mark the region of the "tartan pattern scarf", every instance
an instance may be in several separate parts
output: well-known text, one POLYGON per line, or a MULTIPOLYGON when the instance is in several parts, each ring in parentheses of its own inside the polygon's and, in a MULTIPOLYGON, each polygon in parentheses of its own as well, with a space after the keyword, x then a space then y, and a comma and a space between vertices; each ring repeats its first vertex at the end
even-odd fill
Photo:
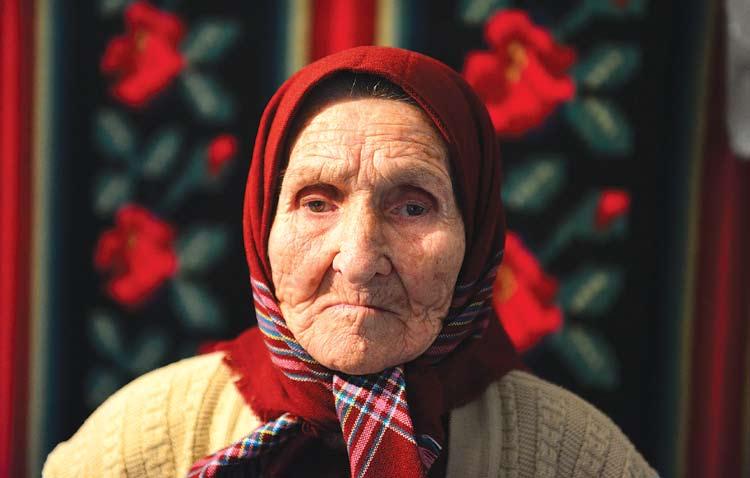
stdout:
POLYGON ((501 177, 498 142, 486 108, 460 75, 436 60, 407 50, 373 46, 352 48, 311 63, 285 82, 272 97, 260 121, 245 192, 243 229, 258 327, 251 328, 233 340, 215 348, 225 351, 225 361, 238 377, 235 384, 249 406, 264 424, 241 440, 193 464, 189 477, 221 476, 223 470, 250 468, 259 463, 278 463, 279 452, 310 430, 341 434, 347 447, 351 477, 409 476, 423 478, 446 447, 443 416, 478 397, 488 385, 512 369, 523 367, 491 307, 492 286, 502 256, 505 228, 500 189, 501 177), (288 328, 275 299, 268 253, 268 237, 275 212, 280 174, 286 163, 286 143, 295 115, 306 96, 324 79, 341 71, 379 75, 404 89, 432 120, 448 146, 455 191, 462 214, 466 238, 465 256, 442 332, 424 354, 413 361, 372 375, 352 376, 332 371, 319 364, 302 348, 288 328))
MULTIPOLYGON (((251 279, 258 324, 271 355, 271 360, 290 380, 313 383, 332 394, 337 415, 350 459, 351 477, 384 476, 370 471, 386 469, 394 463, 401 465, 393 476, 425 476, 445 445, 426 432, 416 437, 406 398, 406 384, 403 366, 392 367, 377 375, 356 376, 332 372, 315 361, 299 344, 289 330, 269 288, 259 281, 251 279), (385 440, 390 445, 381 446, 385 440)), ((479 337, 487 325, 491 312, 491 290, 503 254, 499 253, 478 287, 474 284, 458 285, 448 317, 439 336, 423 356, 425 360, 435 360, 451 351, 469 335, 479 337), (466 294, 476 290, 475 296, 466 294)), ((187 477, 206 478, 218 477, 221 467, 238 465, 272 451, 299 431, 302 419, 286 413, 263 425, 239 441, 195 463, 187 477)))

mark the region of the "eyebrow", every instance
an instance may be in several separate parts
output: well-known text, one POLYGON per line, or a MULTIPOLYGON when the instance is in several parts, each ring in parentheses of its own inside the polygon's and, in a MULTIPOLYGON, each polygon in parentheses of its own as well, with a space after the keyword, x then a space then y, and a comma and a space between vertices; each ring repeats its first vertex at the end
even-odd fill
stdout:
POLYGON ((411 166, 407 167, 386 175, 387 178, 395 182, 404 183, 416 183, 418 184, 426 182, 431 184, 435 187, 442 193, 446 195, 452 194, 452 182, 450 176, 445 174, 438 174, 430 168, 411 166))

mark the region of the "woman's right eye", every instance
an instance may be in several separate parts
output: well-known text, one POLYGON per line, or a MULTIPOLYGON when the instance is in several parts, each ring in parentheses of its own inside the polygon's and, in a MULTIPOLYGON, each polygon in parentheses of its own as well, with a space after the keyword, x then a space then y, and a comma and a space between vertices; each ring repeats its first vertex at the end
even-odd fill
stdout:
POLYGON ((318 199, 314 199, 309 201, 303 202, 303 206, 309 210, 314 213, 321 213, 328 212, 333 210, 333 206, 329 203, 323 200, 318 199))

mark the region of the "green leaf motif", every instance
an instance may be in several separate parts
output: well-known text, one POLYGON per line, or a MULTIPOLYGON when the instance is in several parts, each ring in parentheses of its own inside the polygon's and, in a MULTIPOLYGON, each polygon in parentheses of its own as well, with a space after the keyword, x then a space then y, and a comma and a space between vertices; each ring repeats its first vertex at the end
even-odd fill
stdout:
POLYGON ((510 210, 522 212, 533 213, 543 210, 560 190, 564 184, 566 178, 565 171, 565 164, 563 158, 556 156, 544 156, 532 159, 510 170, 503 186, 503 200, 510 210))
POLYGON ((105 18, 110 17, 122 11, 129 2, 131 0, 99 0, 99 12, 101 16, 105 18))
POLYGON ((594 317, 600 317, 610 310, 614 302, 621 294, 624 281, 624 273, 618 268, 606 267, 586 266, 564 280, 559 294, 560 302, 567 315, 572 315, 594 317))
POLYGON ((586 5, 590 9, 598 14, 613 17, 622 17, 631 15, 640 16, 645 13, 647 6, 647 0, 587 0, 586 5))
POLYGON ((124 350, 122 332, 121 327, 114 316, 104 311, 94 311, 91 315, 88 322, 88 337, 94 348, 100 355, 116 362, 120 360, 124 350))
POLYGON ((95 181, 94 190, 94 211, 101 216, 105 216, 113 214, 120 206, 128 201, 132 196, 132 184, 130 179, 126 174, 112 173, 102 173, 95 181))
POLYGON ((571 123, 575 130, 593 152, 609 156, 625 156, 632 153, 633 147, 633 134, 630 126, 625 118, 615 105, 608 101, 598 98, 588 97, 565 104, 564 111, 567 120, 571 123))
POLYGON ((233 101, 225 90, 212 78, 204 74, 194 71, 186 70, 180 77, 181 83, 189 101, 198 116, 203 119, 208 121, 223 122, 232 118, 234 114, 233 101))
POLYGON ((607 17, 621 19, 631 16, 641 16, 645 13, 647 5, 647 0, 585 0, 576 7, 571 8, 566 16, 553 29, 554 36, 559 40, 564 40, 579 32, 589 25, 598 17, 607 17))
POLYGON ((166 212, 175 210, 195 188, 204 186, 205 180, 207 174, 207 160, 206 145, 202 143, 192 149, 190 157, 184 170, 170 186, 162 198, 158 210, 166 212))
POLYGON ((129 347, 126 364, 130 372, 135 375, 140 375, 163 365, 169 348, 169 340, 167 334, 161 329, 155 327, 151 327, 142 332, 135 342, 129 347))
POLYGON ((193 27, 190 34, 183 44, 182 51, 188 63, 211 62, 218 60, 222 55, 234 42, 239 35, 240 29, 237 23, 231 21, 212 19, 214 20, 204 20, 193 27))
POLYGON ((627 235, 628 227, 628 216, 626 215, 615 219, 609 226, 604 229, 598 229, 595 225, 595 221, 594 214, 592 214, 591 227, 587 232, 590 238, 597 241, 606 241, 623 238, 627 235))
POLYGON ((511 0, 461 0, 459 7, 460 16, 464 23, 471 25, 478 25, 482 23, 495 13, 497 10, 509 8, 513 5, 511 0))
POLYGON ((161 178, 169 171, 174 164, 183 141, 183 134, 175 128, 167 128, 157 133, 146 147, 143 154, 143 159, 142 172, 145 177, 151 179, 161 178))
POLYGON ((616 389, 620 382, 619 369, 619 363, 612 347, 604 338, 578 325, 570 325, 560 332, 549 337, 548 342, 577 381, 587 387, 599 389, 610 390, 616 389))
POLYGON ((188 330, 201 333, 218 333, 224 330, 225 326, 219 304, 213 296, 204 288, 194 283, 181 279, 172 280, 173 293, 171 294, 174 307, 178 312, 180 319, 188 330))
POLYGON ((588 233, 593 227, 593 221, 596 205, 597 196, 594 194, 588 194, 576 207, 566 214, 557 226, 552 229, 552 233, 548 240, 537 251, 537 257, 542 264, 548 264, 561 254, 569 245, 574 240, 588 233))
POLYGON ((183 235, 178 243, 177 248, 180 266, 180 273, 199 272, 204 271, 217 262, 224 254, 228 240, 228 235, 226 230, 221 227, 196 227, 183 235))
POLYGON ((126 381, 124 377, 117 371, 113 369, 100 366, 97 366, 89 371, 85 380, 85 402, 88 407, 92 409, 96 408, 110 396, 124 385, 126 381))
POLYGON ((579 204, 567 214, 563 218, 552 230, 551 236, 537 251, 537 258, 544 264, 548 264, 556 258, 569 246, 571 242, 577 239, 593 240, 601 242, 621 238, 626 235, 628 218, 624 216, 616 219, 605 229, 599 229, 596 224, 596 215, 600 192, 593 192, 585 195, 579 204))
POLYGON ((101 111, 96 115, 95 122, 95 141, 99 150, 106 155, 121 159, 127 159, 134 153, 136 141, 134 130, 122 114, 113 110, 106 109, 101 111))
POLYGON ((590 53, 588 57, 573 69, 573 76, 578 84, 583 86, 590 90, 610 90, 627 82, 640 67, 640 50, 632 45, 600 45, 590 53))

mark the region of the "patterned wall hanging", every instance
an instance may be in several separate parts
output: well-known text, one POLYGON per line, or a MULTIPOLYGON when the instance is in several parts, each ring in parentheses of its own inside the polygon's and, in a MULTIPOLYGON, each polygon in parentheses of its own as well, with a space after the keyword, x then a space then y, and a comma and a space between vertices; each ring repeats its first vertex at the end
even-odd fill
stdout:
POLYGON ((214 72, 226 69, 225 54, 238 43, 241 33, 238 22, 227 16, 195 17, 188 23, 177 14, 140 0, 136 2, 102 2, 102 19, 122 18, 125 32, 110 38, 101 56, 100 71, 109 87, 94 117, 93 140, 100 156, 94 182, 93 210, 103 223, 93 255, 93 263, 101 279, 104 300, 90 311, 87 334, 100 360, 89 372, 86 381, 86 402, 92 408, 132 378, 177 358, 195 353, 197 342, 226 333, 229 327, 221 299, 211 287, 211 279, 222 273, 219 267, 232 240, 223 219, 199 221, 184 212, 190 198, 220 195, 229 175, 236 174, 236 93, 229 90, 214 72), (170 116, 167 121, 148 129, 150 111, 184 107, 187 116, 170 116), (197 123, 200 133, 192 132, 197 123))
POLYGON ((540 5, 524 10, 513 8, 512 2, 462 2, 461 15, 466 22, 483 23, 486 50, 468 52, 463 67, 464 76, 485 101, 500 139, 509 147, 503 196, 509 212, 508 224, 518 232, 508 238, 506 260, 498 277, 496 305, 518 348, 527 352, 549 334, 543 345, 553 350, 581 386, 614 390, 620 385, 619 360, 613 347, 594 325, 607 317, 623 290, 624 265, 616 253, 603 260, 587 254, 577 254, 575 266, 556 267, 560 257, 574 244, 606 244, 614 251, 622 247, 630 208, 630 191, 601 184, 568 192, 563 209, 559 205, 565 189, 570 187, 570 176, 586 156, 597 161, 627 161, 634 150, 633 129, 626 114, 618 107, 616 97, 619 89, 633 79, 640 66, 640 46, 631 42, 587 43, 584 49, 563 43, 601 17, 632 21, 645 12, 644 3, 588 1, 570 9, 562 17, 540 5), (570 137, 576 144, 577 155, 573 157, 558 145, 560 136, 570 137), (525 223, 544 216, 554 218, 543 228, 525 228, 525 223), (533 16, 550 22, 543 26, 534 22, 533 16), (560 271, 549 278, 546 269, 560 271))
POLYGON ((348 34, 343 40, 405 47, 431 55, 462 72, 489 104, 502 143, 505 174, 504 195, 510 229, 507 258, 499 274, 495 304, 515 342, 535 372, 584 396, 615 419, 638 445, 641 421, 629 421, 623 393, 637 397, 641 383, 633 377, 641 358, 628 341, 643 330, 642 306, 627 285, 648 266, 633 271, 628 254, 643 240, 633 234, 633 214, 644 187, 635 179, 638 157, 649 150, 640 124, 648 113, 634 106, 644 78, 643 40, 637 33, 651 7, 642 1, 568 0, 562 2, 482 0, 425 1, 367 0, 354 9, 342 0, 289 0, 250 3, 234 0, 210 2, 98 0, 93 11, 75 10, 83 18, 78 63, 82 87, 91 90, 77 118, 90 134, 75 139, 78 150, 88 155, 80 160, 80 180, 90 189, 73 219, 81 280, 74 288, 72 328, 80 335, 65 341, 71 351, 66 394, 75 410, 58 433, 63 440, 91 410, 120 386, 146 371, 196 353, 202 342, 230 337, 254 323, 241 240, 241 199, 251 143, 262 107, 283 78, 337 44, 331 36, 348 34), (328 31, 325 12, 335 12, 351 29, 328 31))

